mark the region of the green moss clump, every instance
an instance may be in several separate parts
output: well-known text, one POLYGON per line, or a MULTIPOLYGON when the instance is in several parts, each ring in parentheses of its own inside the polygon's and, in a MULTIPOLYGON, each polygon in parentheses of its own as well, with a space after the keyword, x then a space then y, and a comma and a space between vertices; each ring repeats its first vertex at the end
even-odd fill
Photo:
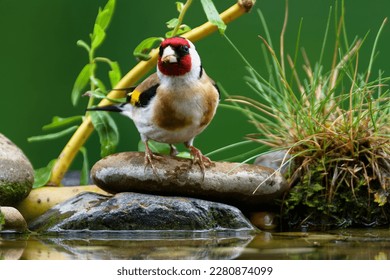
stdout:
POLYGON ((336 189, 327 187, 328 174, 336 174, 330 169, 326 174, 322 168, 316 168, 312 164, 310 172, 303 174, 299 183, 293 186, 282 202, 282 224, 289 229, 300 229, 309 228, 313 230, 323 230, 335 228, 354 226, 381 226, 389 224, 390 214, 390 204, 386 202, 388 193, 381 188, 377 180, 371 180, 369 187, 362 173, 345 175, 345 182, 339 181, 336 189), (346 183, 355 181, 354 185, 346 183))
POLYGON ((0 211, 0 232, 2 230, 3 226, 5 223, 5 218, 2 212, 1 213, 1 208, 0 211))

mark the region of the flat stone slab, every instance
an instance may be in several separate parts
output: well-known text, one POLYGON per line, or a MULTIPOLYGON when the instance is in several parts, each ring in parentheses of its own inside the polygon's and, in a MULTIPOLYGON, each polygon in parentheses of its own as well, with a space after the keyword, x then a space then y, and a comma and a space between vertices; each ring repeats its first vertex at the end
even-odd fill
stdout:
POLYGON ((32 165, 22 151, 18 147, 2 134, 0 132, 0 206, 13 206, 25 198, 31 190, 34 180, 34 174, 32 165))
POLYGON ((191 231, 198 230, 239 230, 256 231, 253 226, 237 208, 228 205, 191 198, 175 197, 168 197, 126 192, 117 194, 113 196, 106 196, 89 192, 85 192, 55 206, 29 224, 29 228, 34 231, 43 232, 60 233, 68 231, 99 230, 107 231, 130 230, 146 230, 161 231, 172 230, 179 231, 187 230, 191 231))
POLYGON ((233 205, 245 210, 261 208, 265 205, 273 204, 275 199, 280 198, 288 186, 283 176, 278 172, 270 168, 255 165, 223 162, 215 162, 214 166, 206 169, 204 177, 198 165, 192 165, 192 160, 165 156, 160 160, 153 161, 157 174, 154 174, 152 168, 144 165, 144 153, 134 152, 126 152, 111 155, 98 161, 91 170, 92 179, 96 185, 108 192, 115 193, 128 191, 142 193, 199 198, 233 205))

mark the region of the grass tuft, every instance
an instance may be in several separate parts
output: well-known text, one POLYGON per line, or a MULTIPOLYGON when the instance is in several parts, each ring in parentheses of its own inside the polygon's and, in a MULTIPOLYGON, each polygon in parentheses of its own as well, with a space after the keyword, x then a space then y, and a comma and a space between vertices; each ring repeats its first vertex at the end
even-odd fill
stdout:
MULTIPOLYGON (((256 98, 241 96, 231 96, 228 100, 246 114, 255 127, 257 132, 247 136, 250 140, 277 150, 286 149, 291 156, 285 159, 291 164, 287 176, 290 183, 290 189, 281 203, 281 217, 284 225, 291 227, 311 226, 324 228, 357 225, 378 225, 389 224, 390 206, 388 199, 390 187, 390 97, 388 85, 389 79, 380 70, 375 78, 372 72, 374 59, 377 53, 376 46, 387 19, 383 21, 374 41, 368 66, 363 72, 359 63, 359 55, 362 45, 367 43, 365 38, 348 43, 344 21, 344 6, 342 1, 341 14, 336 23, 332 65, 327 69, 322 63, 330 30, 332 9, 330 9, 319 61, 312 65, 303 49, 302 53, 303 63, 301 74, 296 64, 298 51, 293 57, 286 55, 283 44, 288 15, 287 8, 280 38, 281 43, 279 57, 274 49, 263 14, 259 11, 260 20, 264 29, 265 37, 260 37, 265 47, 265 67, 268 71, 267 78, 258 73, 226 36, 228 42, 235 48, 244 61, 248 70, 248 76, 244 78, 248 86, 257 94, 256 98)), ((301 24, 299 28, 296 49, 299 45, 301 24)))

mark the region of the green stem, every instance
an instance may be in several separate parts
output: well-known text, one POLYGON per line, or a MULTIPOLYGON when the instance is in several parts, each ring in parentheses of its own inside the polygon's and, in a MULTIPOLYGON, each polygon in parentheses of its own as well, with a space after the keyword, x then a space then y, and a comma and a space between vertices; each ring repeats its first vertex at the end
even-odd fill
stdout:
MULTIPOLYGON (((92 92, 96 89, 93 81, 95 77, 95 67, 91 67, 90 80, 90 89, 92 92)), ((94 59, 94 51, 91 47, 91 49, 89 52, 89 63, 94 66, 96 66, 96 63, 94 59)), ((94 104, 94 98, 92 95, 89 99, 88 103, 87 108, 92 107, 94 104)), ((90 111, 86 111, 85 116, 88 116, 89 112, 90 111)))
POLYGON ((113 61, 108 58, 104 57, 95 57, 94 60, 94 62, 104 62, 108 64, 111 64, 112 62, 113 61))
MULTIPOLYGON (((370 58, 367 74, 366 79, 366 83, 367 85, 372 69, 372 67, 376 50, 380 35, 381 34, 385 24, 386 24, 388 19, 386 18, 385 18, 381 25, 376 37, 374 43, 370 58)), ((370 95, 370 94, 369 90, 367 95, 369 111, 371 120, 371 121, 373 125, 374 131, 377 132, 376 119, 374 116, 372 105, 372 99, 370 95)))
POLYGON ((367 74, 366 79, 366 83, 368 82, 370 74, 371 74, 372 67, 374 59, 374 58, 376 51, 377 45, 380 35, 381 34, 385 24, 386 24, 388 19, 386 18, 385 18, 381 25, 379 30, 376 36, 373 47, 370 58, 367 74))
POLYGON ((177 33, 183 21, 185 14, 192 3, 192 0, 187 0, 185 4, 180 12, 178 19, 178 22, 174 29, 172 33, 172 37, 174 37, 177 33))

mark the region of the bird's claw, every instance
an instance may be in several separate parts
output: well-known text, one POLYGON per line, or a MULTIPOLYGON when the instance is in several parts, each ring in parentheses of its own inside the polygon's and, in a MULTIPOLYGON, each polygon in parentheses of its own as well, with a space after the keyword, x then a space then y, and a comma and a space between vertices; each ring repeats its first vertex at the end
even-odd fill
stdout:
POLYGON ((153 153, 150 149, 146 143, 145 148, 145 155, 144 172, 149 164, 155 176, 159 178, 157 171, 153 163, 153 160, 162 160, 163 158, 163 157, 153 154, 153 153))
POLYGON ((192 146, 188 147, 190 150, 191 155, 193 156, 192 165, 194 164, 198 164, 201 170, 202 174, 202 179, 204 182, 205 174, 205 168, 209 168, 209 167, 213 166, 213 162, 207 157, 202 154, 200 150, 192 146))

